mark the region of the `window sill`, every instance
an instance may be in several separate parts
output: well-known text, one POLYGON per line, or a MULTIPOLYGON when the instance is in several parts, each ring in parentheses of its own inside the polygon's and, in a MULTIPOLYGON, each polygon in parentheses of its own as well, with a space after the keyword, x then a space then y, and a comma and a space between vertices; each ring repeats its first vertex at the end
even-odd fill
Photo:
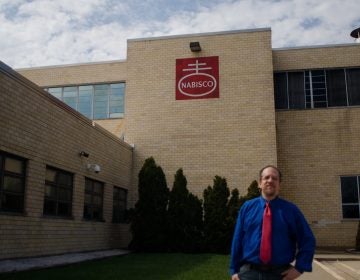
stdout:
POLYGON ((345 218, 347 219, 342 218, 341 221, 341 223, 346 222, 344 223, 353 222, 359 222, 360 220, 360 218, 345 218))
POLYGON ((73 216, 63 216, 47 215, 43 215, 42 218, 47 219, 55 219, 70 220, 75 220, 73 216))
POLYGON ((0 211, 0 215, 12 216, 16 216, 27 217, 26 213, 24 212, 14 212, 0 211))
POLYGON ((87 222, 99 222, 104 223, 107 222, 103 219, 89 219, 83 218, 82 221, 87 222))
POLYGON ((117 225, 129 225, 130 223, 131 222, 124 221, 120 222, 116 222, 112 221, 112 224, 117 225))

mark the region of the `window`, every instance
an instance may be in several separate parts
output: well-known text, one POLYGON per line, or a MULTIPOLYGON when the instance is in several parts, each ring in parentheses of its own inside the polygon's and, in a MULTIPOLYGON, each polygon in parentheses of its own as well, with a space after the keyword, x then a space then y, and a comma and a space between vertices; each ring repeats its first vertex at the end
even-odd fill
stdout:
POLYGON ((26 163, 25 159, 20 158, 12 155, 0 152, 0 211, 6 212, 10 212, 21 213, 24 211, 24 199, 25 177, 25 167, 26 163))
POLYGON ((349 105, 360 105, 360 69, 358 68, 356 69, 346 69, 346 73, 347 73, 346 77, 347 83, 348 95, 349 101, 349 105))
POLYGON ((72 203, 73 181, 73 174, 68 172, 57 169, 50 167, 46 167, 45 189, 45 193, 43 213, 45 215, 65 217, 70 217, 72 214, 72 203))
POLYGON ((275 104, 276 109, 310 109, 324 107, 349 106, 360 106, 360 68, 343 68, 341 69, 329 69, 309 70, 294 72, 284 72, 274 73, 274 82, 275 104))
POLYGON ((289 72, 288 75, 288 86, 289 104, 289 108, 292 109, 303 109, 305 106, 304 84, 304 72, 289 72))
POLYGON ((325 80, 325 71, 323 70, 308 70, 310 71, 305 71, 305 90, 306 104, 306 108, 312 108, 327 107, 326 81, 325 80))
POLYGON ((358 176, 346 176, 342 177, 341 178, 341 186, 342 206, 343 218, 346 219, 359 219, 360 217, 360 208, 359 185, 359 181, 360 177, 358 176))
POLYGON ((338 69, 336 70, 326 70, 326 79, 328 98, 328 105, 329 107, 336 106, 347 106, 346 87, 345 73, 345 69, 338 69))
POLYGON ((74 109, 77 110, 77 87, 64 87, 63 90, 63 99, 62 99, 64 103, 65 103, 74 109))
POLYGON ((48 92, 62 101, 85 116, 91 119, 97 119, 120 118, 124 117, 124 105, 125 83, 114 83, 112 84, 107 84, 89 85, 77 86, 55 87, 46 89, 48 92))
POLYGON ((102 221, 103 219, 103 187, 104 189, 103 183, 87 178, 85 180, 85 194, 84 213, 83 217, 87 220, 95 220, 102 221))
POLYGON ((275 96, 275 108, 280 109, 288 109, 289 105, 288 103, 287 84, 287 73, 275 73, 274 76, 275 96))
POLYGON ((112 219, 113 223, 124 223, 126 220, 125 214, 126 210, 127 200, 127 190, 119 187, 114 187, 113 192, 113 217, 112 219))
POLYGON ((91 119, 92 117, 92 97, 93 87, 91 86, 79 86, 78 109, 77 107, 77 109, 80 113, 87 117, 91 119))

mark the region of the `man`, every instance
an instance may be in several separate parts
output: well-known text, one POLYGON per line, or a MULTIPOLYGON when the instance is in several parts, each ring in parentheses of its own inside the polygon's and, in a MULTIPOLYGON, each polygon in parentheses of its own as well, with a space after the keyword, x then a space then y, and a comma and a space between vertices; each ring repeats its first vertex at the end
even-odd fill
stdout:
POLYGON ((231 257, 230 272, 232 280, 275 280, 279 279, 288 280, 296 279, 305 271, 312 271, 312 264, 315 248, 315 238, 309 226, 300 210, 293 204, 278 197, 280 189, 281 173, 277 167, 269 165, 261 169, 259 173, 259 186, 261 190, 261 196, 246 202, 241 208, 238 217, 233 239, 231 257), (289 265, 296 259, 295 266, 289 265))

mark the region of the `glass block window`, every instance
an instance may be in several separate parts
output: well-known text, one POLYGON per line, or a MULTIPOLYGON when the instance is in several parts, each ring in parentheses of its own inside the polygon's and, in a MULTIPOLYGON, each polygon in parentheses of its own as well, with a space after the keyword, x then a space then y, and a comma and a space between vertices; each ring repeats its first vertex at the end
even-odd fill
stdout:
POLYGON ((22 158, 5 153, 0 152, 0 212, 8 212, 23 213, 24 209, 24 197, 26 164, 26 160, 22 158))
POLYGON ((111 84, 83 85, 79 86, 52 87, 45 89, 51 94, 79 112, 90 119, 99 119, 124 118, 124 105, 125 83, 113 83, 111 84))

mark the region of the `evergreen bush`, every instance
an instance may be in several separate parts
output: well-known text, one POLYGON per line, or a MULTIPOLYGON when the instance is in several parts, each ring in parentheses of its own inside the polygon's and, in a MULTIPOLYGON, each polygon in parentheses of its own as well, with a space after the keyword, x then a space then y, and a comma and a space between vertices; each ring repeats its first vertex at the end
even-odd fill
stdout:
POLYGON ((255 179, 250 185, 247 190, 247 194, 246 195, 241 197, 240 200, 240 207, 242 206, 245 201, 250 200, 257 197, 261 194, 258 183, 255 179))
POLYGON ((152 157, 146 159, 143 166, 138 175, 138 200, 135 206, 131 226, 131 230, 133 238, 130 247, 132 250, 153 252, 162 251, 166 251, 168 247, 167 240, 167 208, 169 195, 165 175, 161 167, 156 165, 154 158, 152 157))
POLYGON ((178 169, 176 173, 172 190, 170 191, 168 211, 169 221, 169 245, 171 250, 175 252, 197 252, 201 246, 200 244, 202 240, 202 201, 188 191, 187 186, 187 181, 182 169, 178 169))
POLYGON ((226 179, 219 176, 215 176, 214 181, 213 187, 208 186, 203 192, 204 200, 204 237, 206 249, 208 252, 217 253, 228 253, 229 249, 228 242, 229 237, 227 216, 228 212, 227 208, 228 198, 230 194, 229 187, 228 189, 226 179))
POLYGON ((231 195, 227 205, 226 229, 227 234, 227 238, 225 243, 224 245, 226 249, 227 247, 227 252, 230 252, 232 239, 235 226, 240 206, 240 201, 238 188, 237 190, 236 188, 231 191, 231 195))

